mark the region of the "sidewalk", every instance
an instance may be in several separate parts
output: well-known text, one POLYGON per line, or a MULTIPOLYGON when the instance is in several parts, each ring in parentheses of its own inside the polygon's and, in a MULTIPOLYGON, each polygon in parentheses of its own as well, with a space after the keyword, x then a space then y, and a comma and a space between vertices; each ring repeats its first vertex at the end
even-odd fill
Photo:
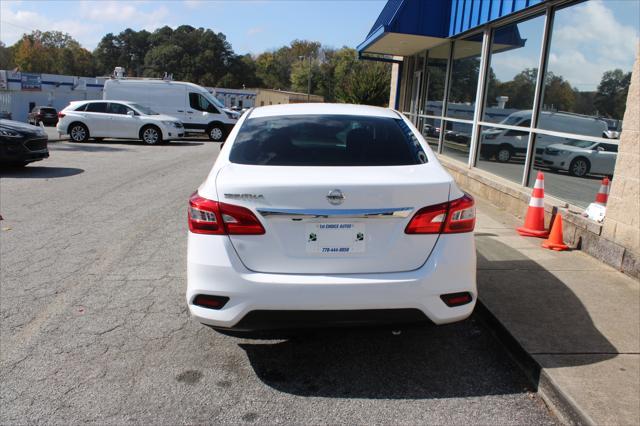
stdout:
POLYGON ((640 283, 579 251, 557 252, 540 248, 541 239, 520 237, 514 227, 522 225, 513 217, 476 196, 478 215, 476 230, 478 264, 479 312, 491 321, 495 321, 503 342, 507 343, 550 407, 564 422, 585 424, 640 424, 640 283))

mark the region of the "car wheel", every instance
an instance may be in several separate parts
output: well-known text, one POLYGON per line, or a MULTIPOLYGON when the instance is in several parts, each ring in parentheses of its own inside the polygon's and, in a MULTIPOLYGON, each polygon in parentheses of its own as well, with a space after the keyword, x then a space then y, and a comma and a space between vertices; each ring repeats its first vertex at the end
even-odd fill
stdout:
POLYGON ((578 157, 571 161, 569 168, 569 172, 572 176, 581 177, 585 176, 589 172, 590 164, 588 160, 582 157, 578 157))
POLYGON ((513 156, 513 150, 511 147, 504 145, 506 146, 500 146, 495 155, 496 160, 499 162, 505 163, 510 161, 513 156))
POLYGON ((89 132, 87 128, 84 124, 80 123, 73 123, 69 129, 69 133, 71 141, 76 142, 86 142, 89 138, 89 132))
POLYGON ((224 140, 224 130, 222 126, 218 125, 212 125, 207 131, 207 132, 209 139, 216 142, 220 142, 224 140))
POLYGON ((144 143, 148 145, 154 145, 162 143, 162 135, 160 131, 157 127, 153 126, 146 126, 141 131, 141 138, 144 143))

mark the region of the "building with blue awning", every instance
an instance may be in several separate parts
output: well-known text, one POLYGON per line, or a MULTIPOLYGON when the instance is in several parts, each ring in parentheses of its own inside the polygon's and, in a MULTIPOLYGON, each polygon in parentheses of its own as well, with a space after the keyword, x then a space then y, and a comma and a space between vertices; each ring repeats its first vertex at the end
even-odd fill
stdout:
MULTIPOLYGON (((538 171, 544 171, 548 199, 573 211, 583 211, 594 199, 604 176, 613 177, 608 214, 597 235, 618 242, 640 254, 639 222, 628 217, 640 217, 640 171, 628 165, 640 163, 639 119, 633 107, 625 116, 626 106, 640 104, 640 95, 634 95, 633 84, 640 76, 632 73, 638 55, 640 2, 614 0, 388 0, 371 28, 357 48, 360 59, 392 63, 392 72, 389 105, 407 116, 446 165, 470 179, 487 183, 505 193, 521 193, 525 201, 538 171), (637 200, 631 207, 626 200, 637 200), (616 199, 626 207, 620 209, 616 199)), ((514 206, 516 214, 521 205, 500 194, 501 203, 514 206)))

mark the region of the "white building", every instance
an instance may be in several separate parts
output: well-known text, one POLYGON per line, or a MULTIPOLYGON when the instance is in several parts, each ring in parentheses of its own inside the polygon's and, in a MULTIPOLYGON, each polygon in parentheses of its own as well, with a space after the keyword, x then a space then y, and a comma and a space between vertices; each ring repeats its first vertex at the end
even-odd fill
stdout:
POLYGON ((241 109, 254 107, 257 94, 256 90, 240 89, 216 88, 207 88, 217 99, 224 103, 225 107, 231 108, 235 107, 241 109))
POLYGON ((101 99, 105 77, 95 78, 48 74, 16 72, 4 70, 0 70, 0 112, 10 112, 12 120, 26 121, 28 113, 36 106, 51 106, 59 110, 67 106, 71 101, 93 99, 101 99))

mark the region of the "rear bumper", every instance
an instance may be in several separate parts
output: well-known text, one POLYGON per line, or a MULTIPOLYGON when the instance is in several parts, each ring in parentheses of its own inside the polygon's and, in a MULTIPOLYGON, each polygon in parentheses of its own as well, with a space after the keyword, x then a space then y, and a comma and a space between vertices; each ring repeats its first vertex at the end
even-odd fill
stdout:
MULTIPOLYGON (((318 275, 257 273, 249 270, 242 264, 226 236, 214 236, 189 233, 188 262, 188 285, 186 297, 190 313, 199 321, 212 327, 247 329, 270 328, 271 324, 255 322, 256 311, 281 311, 299 325, 293 312, 316 311, 306 316, 305 326, 314 322, 314 315, 320 323, 321 317, 331 311, 354 311, 351 316, 357 318, 356 323, 375 323, 378 315, 373 312, 369 320, 365 311, 386 310, 417 310, 437 325, 466 319, 473 310, 477 296, 476 285, 476 259, 473 233, 442 235, 426 263, 417 270, 405 272, 369 274, 336 274, 318 275), (193 300, 197 294, 225 296, 230 298, 222 309, 215 310, 193 305, 193 300), (463 306, 449 307, 440 299, 440 295, 465 291, 472 294, 473 301, 463 306)), ((282 314, 271 312, 277 316, 282 314)))

